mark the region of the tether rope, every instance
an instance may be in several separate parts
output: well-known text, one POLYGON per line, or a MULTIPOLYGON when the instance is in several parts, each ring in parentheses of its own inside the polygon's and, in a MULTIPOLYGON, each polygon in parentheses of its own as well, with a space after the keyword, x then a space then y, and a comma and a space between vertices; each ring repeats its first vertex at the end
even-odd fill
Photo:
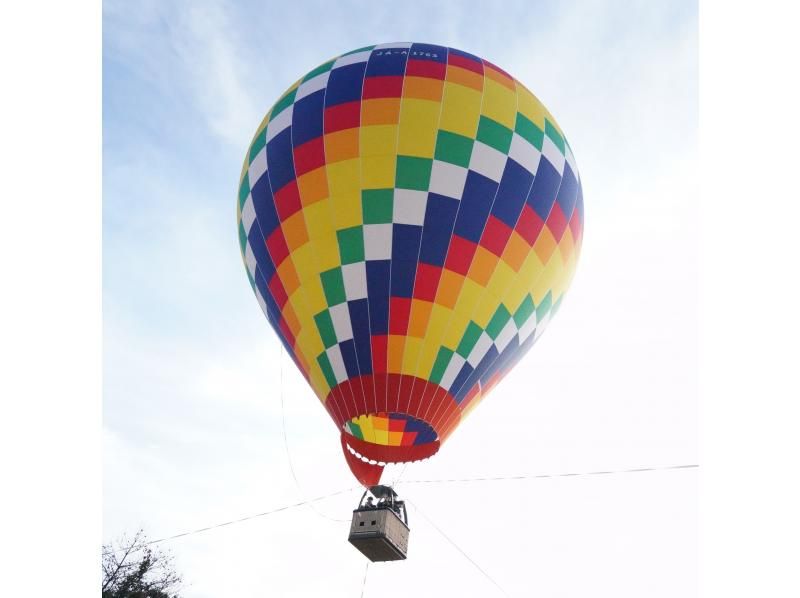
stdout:
MULTIPOLYGON (((405 484, 423 484, 498 481, 586 476, 646 472, 700 468, 698 464, 680 465, 616 470, 553 474, 526 475, 446 479, 430 480, 409 480, 401 483, 405 484)), ((305 500, 271 510, 194 530, 189 531, 147 542, 136 548, 135 552, 147 546, 152 545, 238 523, 284 511, 309 504, 315 503, 328 498, 361 489, 361 486, 354 486, 328 494, 305 500)), ((103 552, 104 555, 124 551, 125 549, 103 552)), ((415 504, 415 510, 419 510, 415 504)), ((427 519, 421 511, 419 512, 427 519)), ((436 528, 440 533, 445 534, 436 528)))
POLYGON ((417 512, 444 538, 469 561, 472 565, 476 567, 480 573, 490 581, 494 585, 498 588, 503 595, 508 596, 510 595, 472 558, 462 549, 422 511, 419 508, 416 504, 411 501, 407 501, 414 506, 415 512, 417 512))
POLYGON ((563 473, 559 474, 526 474, 510 476, 497 476, 485 477, 463 478, 416 480, 408 480, 401 482, 405 484, 447 483, 468 482, 501 481, 512 480, 535 479, 566 477, 589 476, 619 474, 673 470, 699 468, 699 464, 684 464, 680 465, 661 466, 616 470, 563 473))
POLYGON ((361 592, 361 598, 365 597, 364 596, 365 589, 369 567, 370 561, 367 561, 365 569, 361 592))
MULTIPOLYGON (((146 542, 134 550, 134 552, 142 549, 147 546, 175 539, 208 531, 230 525, 288 510, 335 496, 350 492, 359 487, 351 487, 342 490, 310 499, 287 505, 268 511, 205 527, 146 542)), ((121 552, 126 549, 113 550, 102 553, 105 555, 117 552, 121 552)))
MULTIPOLYGON (((298 479, 294 468, 288 441, 284 403, 283 365, 283 345, 279 342, 279 368, 280 374, 279 378, 280 382, 279 389, 281 407, 282 429, 285 448, 290 471, 299 495, 303 497, 305 496, 298 479)), ((313 503, 309 503, 309 507, 319 516, 331 521, 349 523, 351 519, 341 519, 332 517, 324 513, 316 508, 313 503)))

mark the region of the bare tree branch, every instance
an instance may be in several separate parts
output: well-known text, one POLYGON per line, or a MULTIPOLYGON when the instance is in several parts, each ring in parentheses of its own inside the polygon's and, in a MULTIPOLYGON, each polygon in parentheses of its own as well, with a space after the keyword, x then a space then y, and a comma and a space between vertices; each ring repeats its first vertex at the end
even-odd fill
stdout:
POLYGON ((178 592, 182 577, 174 570, 173 557, 149 545, 144 531, 139 529, 131 540, 124 536, 117 541, 103 546, 102 559, 102 598, 178 598, 178 592))

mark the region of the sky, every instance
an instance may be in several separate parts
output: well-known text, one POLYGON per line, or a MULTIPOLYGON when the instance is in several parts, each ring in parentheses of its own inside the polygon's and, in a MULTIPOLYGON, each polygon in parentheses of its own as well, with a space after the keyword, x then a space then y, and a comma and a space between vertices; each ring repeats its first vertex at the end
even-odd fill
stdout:
POLYGON ((349 491, 318 503, 163 543, 175 557, 187 598, 327 595, 364 596, 503 595, 438 529, 510 595, 650 597, 696 595, 697 470, 480 482, 414 483, 423 480, 584 472, 697 463, 697 8, 694 2, 472 2, 402 3, 128 2, 105 0, 103 10, 103 538, 107 541, 141 527, 154 539, 235 519, 341 490, 349 491), (370 565, 364 586, 365 558, 347 543, 348 515, 360 496, 326 412, 285 355, 252 294, 239 253, 236 225, 236 192, 240 168, 252 134, 276 98, 300 76, 331 57, 362 46, 391 41, 423 41, 460 48, 490 60, 527 85, 552 112, 567 135, 580 171, 585 200, 585 238, 576 276, 558 314, 534 348, 457 430, 434 459, 386 471, 410 506, 411 539, 407 562, 370 565))

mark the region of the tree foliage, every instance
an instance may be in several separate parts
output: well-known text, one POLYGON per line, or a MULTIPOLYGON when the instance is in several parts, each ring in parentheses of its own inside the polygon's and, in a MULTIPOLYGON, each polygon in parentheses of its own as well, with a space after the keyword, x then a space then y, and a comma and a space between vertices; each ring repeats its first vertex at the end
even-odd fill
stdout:
POLYGON ((102 559, 102 598, 179 598, 181 578, 175 571, 172 557, 149 545, 144 531, 139 529, 132 539, 124 537, 117 541, 103 546, 102 559))

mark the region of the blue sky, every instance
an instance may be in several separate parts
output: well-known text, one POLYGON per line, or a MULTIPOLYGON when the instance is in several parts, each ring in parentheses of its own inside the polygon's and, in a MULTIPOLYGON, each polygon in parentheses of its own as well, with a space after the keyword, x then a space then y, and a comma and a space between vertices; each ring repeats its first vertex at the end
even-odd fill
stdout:
MULTIPOLYGON (((154 538, 253 513, 352 485, 327 417, 288 360, 284 360, 247 284, 236 239, 235 196, 241 162, 255 127, 280 93, 301 75, 332 56, 367 44, 401 40, 434 42, 463 49, 491 60, 528 85, 554 114, 570 140, 581 173, 586 206, 586 238, 576 280, 548 334, 452 439, 436 460, 409 468, 406 479, 591 470, 696 462, 695 242, 697 109, 696 4, 692 2, 506 2, 496 7, 476 2, 398 3, 104 2, 103 32, 104 537, 144 525, 154 538), (477 446, 469 425, 502 429, 492 447, 477 446), (280 394, 286 401, 287 433, 299 488, 288 469, 281 424, 280 394), (292 424, 300 417, 313 421, 304 429, 292 424)), ((482 506, 520 487, 470 489, 461 509, 441 509, 446 490, 407 485, 408 494, 515 596, 535 590, 546 595, 687 596, 695 593, 694 473, 663 473, 644 480, 560 481, 523 489, 535 493, 530 546, 495 528, 482 506), (531 560, 543 566, 534 582, 518 572, 531 560), (568 573, 576 568, 594 575, 592 585, 568 573), (667 578, 660 587, 649 586, 652 577, 667 578)), ((172 545, 192 598, 237 595, 305 595, 323 587, 329 595, 356 595, 363 576, 363 561, 344 541, 344 526, 302 508, 298 513, 193 537, 172 545), (314 580, 303 576, 309 559, 318 564, 314 580), (316 539, 312 547, 300 541, 297 532, 316 539)), ((375 567, 367 587, 397 596, 416 587, 494 590, 471 566, 417 517, 412 537, 412 559, 397 569, 375 567)), ((355 495, 319 506, 338 518, 350 509, 355 495)))

